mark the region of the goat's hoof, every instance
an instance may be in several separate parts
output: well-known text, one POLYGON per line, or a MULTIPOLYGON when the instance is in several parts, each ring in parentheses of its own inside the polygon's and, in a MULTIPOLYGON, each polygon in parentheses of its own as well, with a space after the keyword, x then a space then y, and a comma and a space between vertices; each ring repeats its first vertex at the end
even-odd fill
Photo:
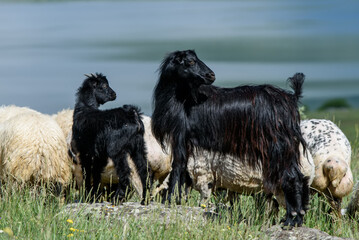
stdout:
POLYGON ((140 204, 143 205, 149 205, 151 201, 147 199, 148 200, 144 199, 142 200, 141 200, 140 204))
POLYGON ((292 218, 287 216, 287 218, 281 221, 282 223, 282 229, 285 230, 289 230, 293 228, 294 227, 298 227, 302 226, 303 221, 303 217, 300 215, 296 214, 296 216, 292 218))

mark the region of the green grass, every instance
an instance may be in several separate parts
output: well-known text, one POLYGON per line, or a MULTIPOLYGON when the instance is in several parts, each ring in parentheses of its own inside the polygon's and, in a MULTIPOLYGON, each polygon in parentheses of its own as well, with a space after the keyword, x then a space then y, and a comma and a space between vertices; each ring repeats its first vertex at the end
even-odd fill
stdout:
MULTIPOLYGON (((266 239, 261 229, 270 226, 273 219, 278 222, 285 212, 281 209, 279 216, 275 218, 264 217, 255 211, 254 200, 250 197, 242 196, 236 205, 234 215, 238 214, 238 206, 241 206, 242 214, 246 220, 238 223, 238 218, 231 217, 225 209, 221 219, 215 219, 204 224, 199 221, 184 221, 176 216, 173 223, 167 223, 159 220, 159 213, 154 210, 152 219, 143 220, 130 217, 123 221, 102 217, 90 217, 83 215, 58 214, 64 209, 64 205, 60 199, 42 190, 35 190, 28 188, 16 189, 9 184, 3 184, 1 188, 0 205, 0 229, 10 228, 14 234, 14 238, 8 237, 6 233, 0 233, 0 239, 91 239, 189 239, 193 240, 200 239, 266 239), (74 223, 66 222, 70 218, 74 223)), ((359 221, 344 218, 340 219, 328 213, 330 206, 323 198, 314 195, 311 199, 311 208, 305 216, 304 226, 321 230, 335 236, 359 239, 359 221)), ((309 118, 327 118, 334 121, 341 126, 344 132, 348 135, 353 147, 352 168, 355 179, 358 179, 359 167, 359 155, 358 132, 359 110, 327 113, 306 113, 309 118)), ((199 195, 196 191, 192 191, 186 206, 197 206, 199 195)), ((74 200, 76 192, 72 191, 68 200, 70 203, 74 200)), ((138 197, 134 196, 129 201, 138 201, 138 197)), ((347 204, 349 197, 344 200, 343 206, 347 204)))
MULTIPOLYGON (((58 197, 35 193, 28 188, 19 191, 3 186, 3 195, 0 205, 1 218, 0 223, 0 229, 11 228, 16 239, 265 239, 265 236, 261 230, 271 226, 272 218, 267 218, 255 212, 253 198, 242 196, 234 208, 241 206, 242 213, 246 220, 238 223, 237 218, 231 218, 226 209, 222 213, 223 218, 210 221, 204 224, 198 221, 187 222, 176 216, 173 223, 159 222, 159 213, 154 210, 152 218, 145 220, 136 219, 132 217, 127 218, 126 221, 120 221, 114 218, 96 217, 90 217, 83 215, 59 214, 64 207, 58 197), (68 222, 69 218, 73 222, 68 222)), ((327 214, 330 206, 321 198, 313 196, 311 209, 307 214, 305 220, 305 226, 322 230, 332 235, 359 239, 359 226, 357 222, 345 219, 338 219, 334 216, 327 214)), ((197 193, 193 192, 187 205, 196 206, 197 193)), ((273 218, 278 222, 285 212, 282 208, 279 217, 273 218)), ((0 233, 0 239, 6 239, 6 233, 0 233)), ((136 198, 131 200, 136 202, 136 198)), ((235 210, 235 215, 239 212, 235 210)))

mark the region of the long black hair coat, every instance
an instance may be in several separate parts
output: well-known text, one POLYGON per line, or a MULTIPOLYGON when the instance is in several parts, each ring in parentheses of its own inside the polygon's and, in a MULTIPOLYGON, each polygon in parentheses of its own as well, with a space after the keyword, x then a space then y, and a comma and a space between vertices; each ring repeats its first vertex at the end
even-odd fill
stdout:
POLYGON ((74 153, 78 154, 82 167, 85 178, 85 186, 88 194, 92 190, 92 195, 96 195, 97 189, 101 181, 101 174, 108 162, 108 157, 113 160, 119 180, 118 186, 115 196, 115 200, 123 200, 130 182, 130 169, 127 160, 128 154, 133 159, 136 169, 139 174, 143 188, 142 196, 144 201, 146 193, 147 180, 151 181, 151 177, 147 162, 146 152, 146 148, 143 137, 144 133, 144 126, 141 117, 141 112, 136 106, 128 105, 121 107, 105 110, 99 110, 99 106, 109 101, 115 100, 116 96, 115 92, 111 89, 105 76, 101 74, 91 74, 82 84, 77 93, 77 98, 74 111, 73 120, 71 147, 74 153))
POLYGON ((173 161, 168 193, 168 201, 171 199, 176 183, 179 183, 179 191, 186 180, 186 166, 188 157, 198 148, 222 154, 232 154, 253 167, 262 167, 264 179, 264 188, 267 192, 284 191, 287 202, 287 217, 284 225, 301 225, 304 212, 304 206, 309 202, 309 191, 307 183, 299 169, 299 144, 306 146, 299 127, 300 117, 297 107, 298 100, 301 96, 304 74, 295 74, 289 81, 294 93, 270 85, 244 86, 233 88, 222 88, 211 85, 215 79, 214 73, 199 59, 193 50, 172 52, 162 62, 159 72, 159 79, 154 90, 153 101, 154 109, 152 117, 152 128, 154 135, 162 145, 168 144, 172 146, 173 161))

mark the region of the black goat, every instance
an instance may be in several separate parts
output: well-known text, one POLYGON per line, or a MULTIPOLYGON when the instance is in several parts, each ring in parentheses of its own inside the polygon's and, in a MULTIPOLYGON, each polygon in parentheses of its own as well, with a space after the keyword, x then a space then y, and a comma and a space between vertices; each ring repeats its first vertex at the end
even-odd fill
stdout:
POLYGON ((169 143, 172 148, 173 160, 167 199, 170 200, 177 182, 179 190, 179 201, 181 194, 181 187, 187 180, 186 166, 189 155, 200 148, 220 154, 231 154, 246 162, 250 167, 263 167, 264 187, 267 193, 283 190, 285 195, 287 212, 284 225, 302 225, 305 207, 309 200, 309 188, 307 182, 299 168, 299 143, 305 144, 299 125, 300 118, 297 106, 298 99, 301 95, 304 74, 297 74, 289 80, 294 94, 270 85, 244 86, 233 88, 221 88, 211 85, 215 79, 215 73, 203 63, 192 50, 173 52, 164 59, 159 70, 159 79, 154 90, 153 101, 154 109, 152 117, 152 128, 154 135, 162 145, 169 143))
POLYGON ((129 105, 125 105, 121 108, 117 108, 108 110, 98 110, 99 106, 109 101, 115 100, 116 94, 109 86, 108 82, 105 76, 101 74, 92 74, 87 76, 77 93, 77 98, 74 111, 71 147, 75 154, 79 155, 85 180, 85 187, 88 194, 91 190, 91 179, 93 182, 93 195, 99 186, 102 172, 110 157, 113 161, 119 178, 119 183, 115 195, 115 200, 123 200, 129 183, 130 169, 127 160, 127 154, 129 154, 133 160, 142 182, 143 190, 143 202, 146 194, 147 179, 151 179, 146 157, 146 151, 143 137, 144 129, 140 111, 137 107, 129 105))

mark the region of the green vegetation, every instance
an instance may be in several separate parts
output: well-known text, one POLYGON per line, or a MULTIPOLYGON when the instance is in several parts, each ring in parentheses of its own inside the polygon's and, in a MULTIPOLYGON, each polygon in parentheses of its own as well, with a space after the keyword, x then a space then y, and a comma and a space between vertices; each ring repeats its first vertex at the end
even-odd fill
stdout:
MULTIPOLYGON (((88 46, 94 48, 99 48, 118 49, 118 51, 101 51, 97 58, 110 61, 122 59, 131 60, 158 61, 158 59, 162 59, 164 51, 171 52, 175 49, 194 49, 201 54, 201 57, 207 61, 240 62, 304 62, 308 61, 313 62, 332 62, 357 61, 358 57, 355 51, 345 51, 349 45, 353 49, 359 49, 359 41, 353 40, 359 38, 354 36, 352 40, 341 36, 328 38, 314 37, 269 37, 263 37, 259 38, 243 36, 239 38, 231 38, 191 39, 188 40, 184 39, 179 40, 175 39, 156 41, 147 39, 143 40, 133 41, 119 40, 88 42, 88 46), (343 43, 338 46, 338 42, 343 43), (121 50, 126 49, 126 51, 121 50)), ((84 42, 82 42, 77 46, 72 47, 84 47, 84 42)))
MULTIPOLYGON (((281 209, 279 216, 274 218, 267 218, 255 212, 254 201, 251 197, 242 196, 234 208, 241 207, 245 221, 238 222, 236 217, 232 218, 225 209, 222 214, 223 218, 209 221, 205 224, 199 221, 188 222, 183 220, 179 217, 175 219, 174 223, 159 222, 158 212, 153 212, 153 219, 141 220, 130 217, 124 221, 103 217, 90 217, 83 215, 59 214, 65 206, 59 198, 51 195, 40 189, 34 190, 25 187, 19 191, 9 184, 3 184, 1 188, 0 205, 0 229, 6 232, 0 233, 0 239, 91 239, 223 239, 265 239, 262 229, 270 226, 272 220, 279 222, 280 218, 284 216, 284 209, 281 209), (7 237, 7 233, 12 231, 15 238, 7 237)), ((316 195, 311 198, 311 208, 305 218, 305 226, 322 230, 332 235, 351 238, 359 240, 359 222, 355 220, 340 219, 328 213, 330 206, 324 199, 316 195)), ((346 111, 306 113, 308 118, 326 118, 334 121, 341 127, 350 140, 353 146, 352 167, 354 178, 357 179, 359 174, 359 144, 358 140, 359 128, 359 110, 346 111)), ((186 204, 188 206, 197 206, 199 194, 193 190, 186 204)), ((74 190, 72 190, 67 201, 73 202, 75 198, 74 190)), ((129 201, 139 201, 138 196, 133 196, 129 201)), ((349 197, 344 200, 343 207, 347 204, 349 197)), ((236 209, 234 215, 239 214, 236 209)), ((355 216, 358 220, 359 214, 355 216)))
POLYGON ((348 103, 346 99, 340 98, 335 98, 337 99, 332 99, 327 101, 320 106, 318 110, 321 111, 325 111, 334 109, 338 110, 339 109, 346 109, 351 108, 350 104, 348 103))

